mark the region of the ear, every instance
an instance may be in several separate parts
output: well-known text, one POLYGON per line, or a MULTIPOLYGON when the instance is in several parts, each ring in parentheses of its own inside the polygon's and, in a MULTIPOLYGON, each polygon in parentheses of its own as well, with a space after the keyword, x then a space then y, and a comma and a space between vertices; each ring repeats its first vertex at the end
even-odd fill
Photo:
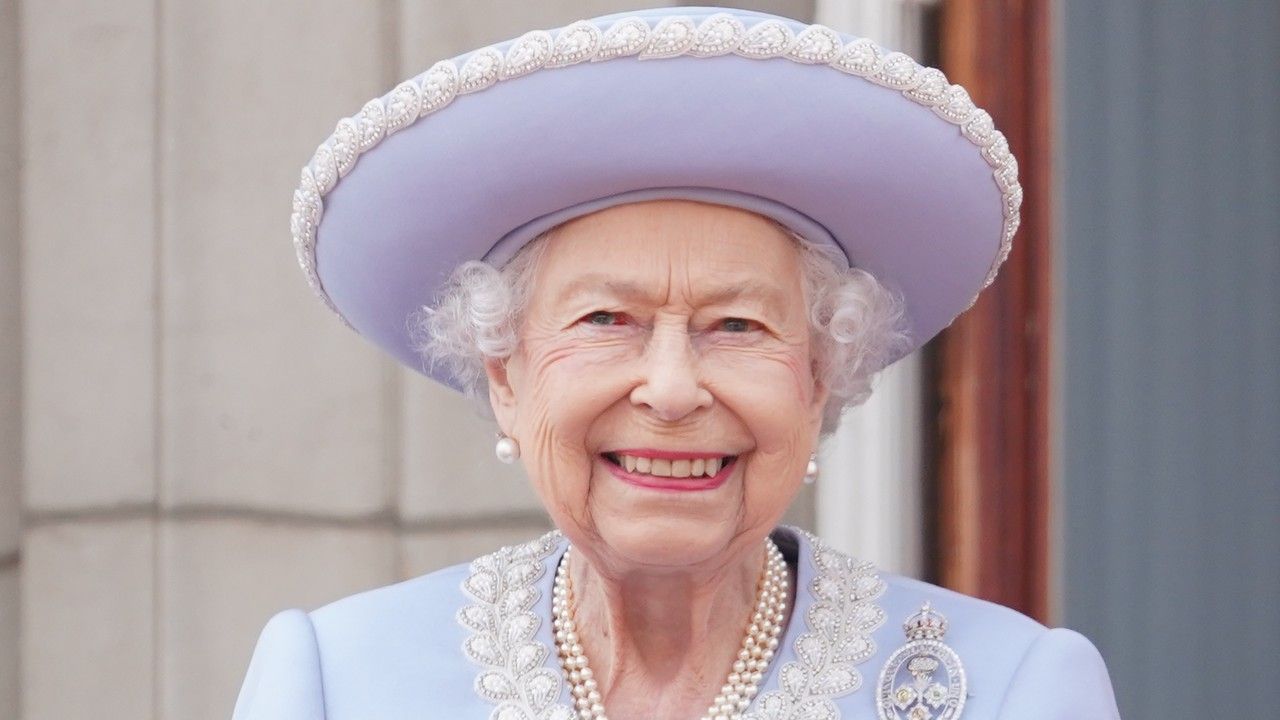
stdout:
POLYGON ((514 430, 517 404, 517 396, 511 381, 509 369, 509 359, 500 359, 486 358, 484 362, 485 370, 488 381, 490 403, 499 426, 503 433, 510 436, 514 430))

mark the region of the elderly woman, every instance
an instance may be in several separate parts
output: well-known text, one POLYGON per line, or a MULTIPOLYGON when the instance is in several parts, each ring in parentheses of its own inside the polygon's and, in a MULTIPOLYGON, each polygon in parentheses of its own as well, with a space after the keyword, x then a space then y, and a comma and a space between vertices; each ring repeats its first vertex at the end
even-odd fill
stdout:
POLYGON ((801 485, 817 476, 816 448, 847 408, 867 399, 875 372, 923 344, 971 304, 1007 255, 1021 200, 1014 160, 989 118, 935 70, 820 26, 735 9, 671 8, 585 20, 552 33, 539 31, 441 63, 342 121, 307 167, 295 197, 294 234, 303 268, 322 299, 351 327, 429 377, 488 401, 498 427, 497 458, 521 463, 558 531, 459 565, 314 609, 281 611, 262 632, 234 713, 239 720, 482 718, 509 720, 744 718, 950 719, 1114 718, 1116 711, 1105 667, 1091 643, 1069 630, 1050 630, 1011 610, 878 570, 833 550, 808 533, 777 524, 801 485))

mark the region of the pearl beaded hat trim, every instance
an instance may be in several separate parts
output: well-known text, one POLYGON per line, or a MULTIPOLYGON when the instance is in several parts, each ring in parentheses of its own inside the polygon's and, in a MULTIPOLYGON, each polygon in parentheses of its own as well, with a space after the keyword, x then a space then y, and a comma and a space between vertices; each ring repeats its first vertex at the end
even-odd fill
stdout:
MULTIPOLYGON (((342 120, 302 170, 290 224, 299 263, 314 291, 343 321, 411 367, 425 373, 406 318, 431 302, 454 267, 474 258, 500 265, 542 231, 578 216, 624 202, 676 197, 733 206, 771 216, 810 240, 835 244, 852 263, 904 295, 913 350, 955 320, 997 276, 1019 224, 1022 193, 1009 143, 963 88, 905 55, 815 24, 739 9, 686 7, 644 10, 583 20, 553 31, 539 30, 435 64, 342 120)), ((436 368, 434 378, 456 388, 455 380, 436 368)))

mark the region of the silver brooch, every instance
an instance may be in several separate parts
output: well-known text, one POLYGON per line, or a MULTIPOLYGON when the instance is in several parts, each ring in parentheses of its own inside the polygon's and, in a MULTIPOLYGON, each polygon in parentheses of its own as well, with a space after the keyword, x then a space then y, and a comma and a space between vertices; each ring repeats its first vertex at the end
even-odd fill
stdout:
POLYGON ((966 697, 966 681, 963 666, 957 654, 942 641, 948 626, 945 617, 926 602, 919 611, 908 618, 903 627, 909 641, 892 654, 883 667, 879 678, 877 704, 879 720, 959 720, 966 697))

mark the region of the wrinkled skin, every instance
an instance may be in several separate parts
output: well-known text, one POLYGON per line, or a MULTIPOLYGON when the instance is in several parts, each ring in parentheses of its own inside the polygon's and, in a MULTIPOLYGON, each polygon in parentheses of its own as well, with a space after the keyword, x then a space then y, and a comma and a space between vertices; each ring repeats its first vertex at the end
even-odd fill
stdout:
POLYGON ((700 717, 718 690, 741 642, 764 557, 762 544, 799 489, 810 453, 815 451, 827 390, 815 379, 798 253, 793 240, 767 219, 744 210, 690 201, 664 200, 615 206, 561 225, 548 239, 519 334, 519 348, 509 359, 487 363, 491 402, 502 431, 519 442, 527 475, 555 523, 574 544, 571 572, 581 636, 611 718, 700 717), (638 487, 616 478, 602 453, 622 448, 702 451, 738 457, 726 482, 712 490, 677 491, 638 487))

